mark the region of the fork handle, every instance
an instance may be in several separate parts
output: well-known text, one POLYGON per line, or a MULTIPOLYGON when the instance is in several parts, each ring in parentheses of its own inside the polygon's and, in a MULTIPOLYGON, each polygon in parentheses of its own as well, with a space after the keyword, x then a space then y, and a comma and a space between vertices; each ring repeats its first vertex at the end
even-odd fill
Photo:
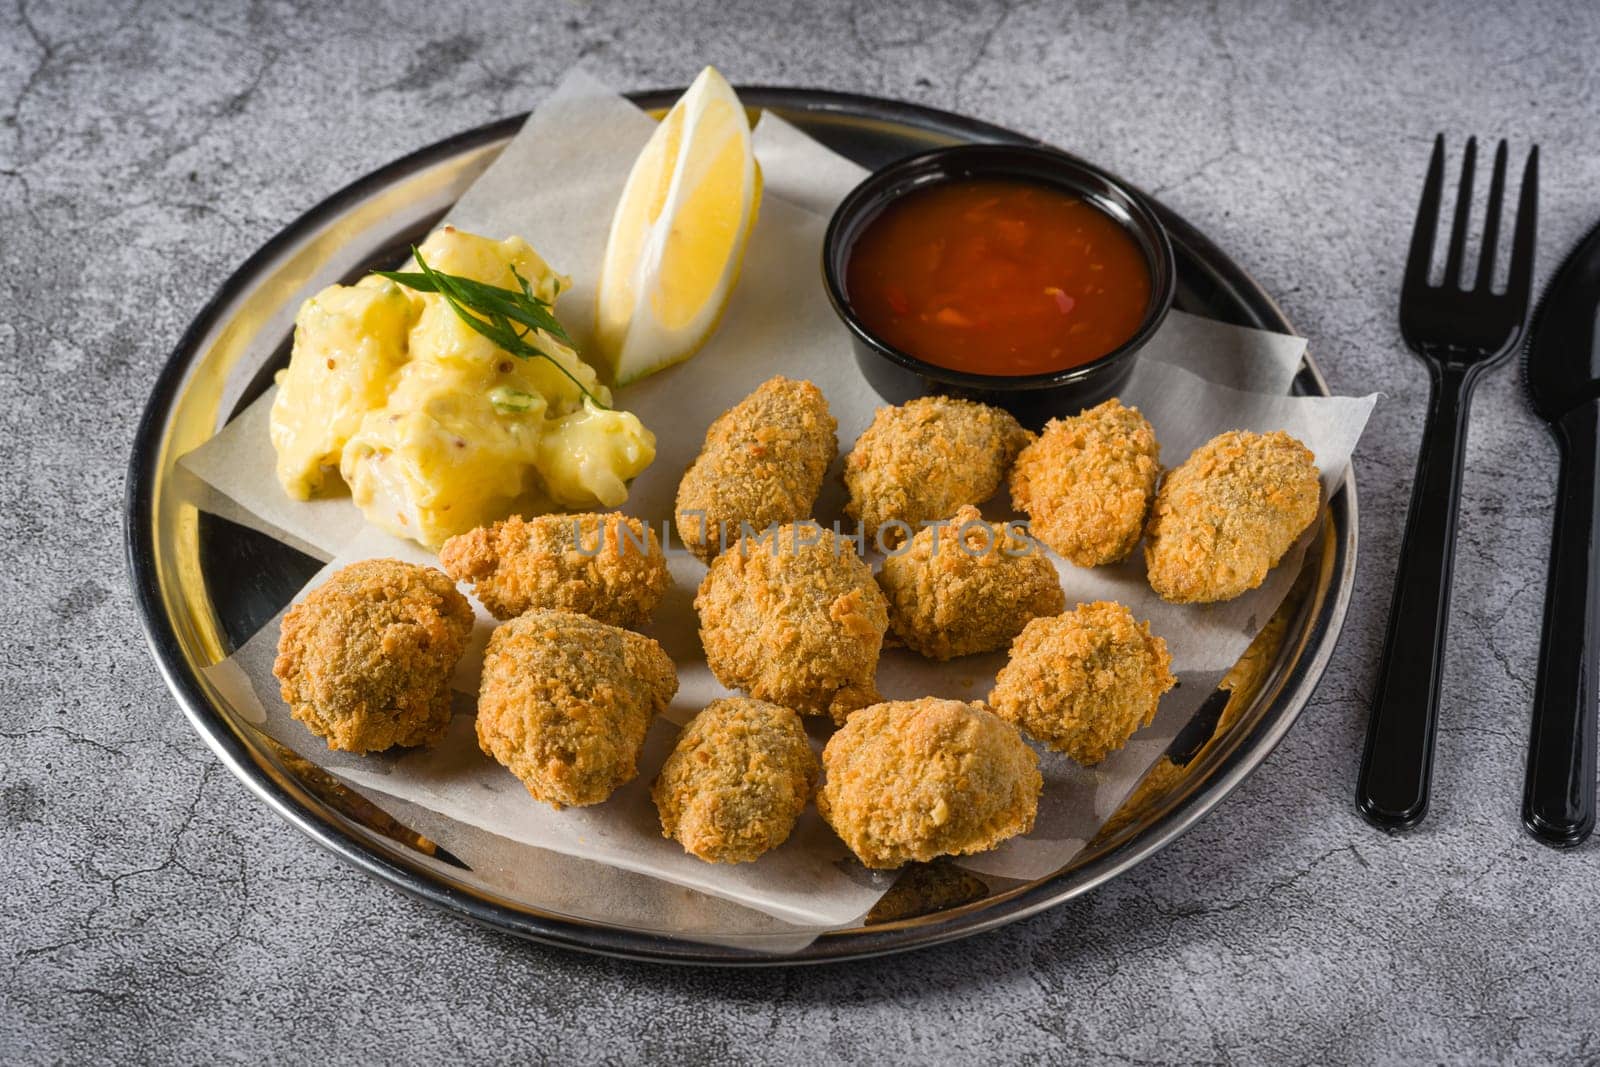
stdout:
POLYGON ((1574 847, 1590 835, 1596 819, 1596 727, 1600 664, 1600 546, 1597 542, 1596 479, 1600 474, 1600 402, 1591 400, 1553 424, 1562 454, 1524 795, 1523 820, 1530 833, 1557 847, 1574 847))
POLYGON ((1375 689, 1358 786, 1358 808, 1369 821, 1386 830, 1411 828, 1425 816, 1428 806, 1468 413, 1479 367, 1430 362, 1431 395, 1396 577, 1387 633, 1375 689))

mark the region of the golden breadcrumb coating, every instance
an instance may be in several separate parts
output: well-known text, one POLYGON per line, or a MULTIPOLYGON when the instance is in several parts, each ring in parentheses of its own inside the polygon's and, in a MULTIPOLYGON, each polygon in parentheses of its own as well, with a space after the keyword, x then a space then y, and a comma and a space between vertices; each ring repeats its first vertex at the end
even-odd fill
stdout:
POLYGON ((1009 838, 1032 830, 1042 783, 1037 757, 1012 726, 978 705, 930 697, 917 700, 881 703, 854 713, 829 741, 823 753, 824 783, 817 795, 818 811, 865 866, 892 869, 908 862, 987 851, 1009 838))
POLYGON ((742 697, 715 700, 686 725, 651 790, 665 837, 677 839, 686 851, 707 862, 736 863, 751 861, 787 840, 814 787, 819 768, 799 715, 786 707, 742 697))
POLYGON ((674 515, 678 535, 687 547, 706 563, 739 538, 742 522, 758 533, 769 526, 809 518, 826 472, 837 451, 836 423, 820 390, 812 383, 776 376, 711 423, 701 451, 680 481, 674 515))
POLYGON ((1105 601, 1079 605, 1074 611, 1030 622, 1012 644, 1009 661, 999 673, 988 702, 995 712, 1050 748, 1065 752, 1080 764, 1091 765, 1124 746, 1135 731, 1153 721, 1161 695, 1176 685, 1165 641, 1151 634, 1148 622, 1138 623, 1126 606, 1105 601))
POLYGON ((1073 564, 1089 567, 1125 560, 1137 544, 1156 489, 1159 472, 1159 446, 1152 427, 1137 408, 1125 407, 1115 397, 1074 417, 1051 420, 1039 438, 1019 455, 1009 478, 1013 506, 1031 517, 1031 533, 1073 564))
POLYGON ((293 716, 334 749, 363 754, 396 746, 433 745, 444 735, 451 716, 450 680, 473 628, 473 610, 448 577, 436 570, 390 559, 359 561, 340 570, 288 611, 282 623, 274 671, 293 716))
POLYGON ((481 749, 517 775, 532 796, 557 808, 600 803, 637 774, 636 762, 652 717, 666 707, 678 688, 673 662, 654 640, 571 612, 534 610, 495 628, 484 659, 476 728, 481 749))
POLYGON ((1148 578, 1154 591, 1172 603, 1206 603, 1229 600, 1261 585, 1269 571, 1317 518, 1320 501, 1320 475, 1312 452, 1292 436, 1279 430, 1265 435, 1230 430, 1202 446, 1164 480, 1151 517, 1145 551, 1148 578))
POLYGON ((671 583, 666 562, 654 532, 640 520, 616 513, 552 514, 525 520, 517 516, 449 538, 440 552, 441 566, 455 579, 472 583, 475 595, 496 618, 504 620, 534 609, 566 610, 582 614, 611 625, 633 628, 645 625, 671 583))
POLYGON ((888 599, 890 628, 906 646, 928 658, 939 660, 1005 648, 1032 618, 1062 613, 1066 605, 1055 568, 1038 544, 1005 525, 988 525, 975 507, 963 506, 950 518, 948 527, 928 527, 915 535, 903 553, 886 558, 878 579, 888 599))
POLYGON ((851 540, 807 522, 786 524, 762 539, 745 538, 715 559, 694 600, 709 668, 723 685, 807 714, 830 714, 839 722, 850 712, 879 700, 874 680, 883 638, 888 626, 886 600, 851 540))
MULTIPOLYGON (((907 524, 913 534, 923 523, 949 518, 960 506, 981 504, 996 493, 1017 454, 1034 438, 1007 412, 981 403, 942 396, 917 398, 903 405, 877 408, 872 424, 863 432, 846 458, 843 473, 850 497, 844 512, 866 529, 869 539, 877 537, 884 524, 896 520, 907 524)), ((896 527, 887 527, 882 537, 885 547, 900 543, 904 534, 896 527)))

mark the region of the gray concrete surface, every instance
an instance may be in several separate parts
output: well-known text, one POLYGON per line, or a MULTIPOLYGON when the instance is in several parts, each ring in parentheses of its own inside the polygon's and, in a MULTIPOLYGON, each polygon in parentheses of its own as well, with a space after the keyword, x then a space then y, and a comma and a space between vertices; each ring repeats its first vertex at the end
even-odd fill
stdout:
POLYGON ((1506 371, 1486 381, 1475 405, 1432 818, 1416 833, 1390 840, 1360 822, 1350 798, 1426 390, 1394 327, 1397 278, 1430 138, 1436 130, 1540 141, 1545 156, 1540 278, 1600 212, 1600 10, 1579 3, 1291 4, 821 3, 718 5, 611 3, 170 4, 2 2, 0 15, 0 665, 0 1059, 6 1062, 571 1060, 970 1061, 1017 1058, 1131 1062, 1561 1061, 1600 1057, 1600 882, 1595 847, 1557 855, 1521 834, 1517 814, 1554 476, 1554 449, 1506 371), (192 735, 149 660, 126 587, 120 529, 124 460, 137 412, 170 346, 222 277, 282 224, 354 176, 438 137, 530 105, 578 61, 624 88, 681 83, 709 60, 737 81, 803 84, 907 97, 1019 127, 1115 167, 1202 225, 1281 298, 1338 390, 1386 393, 1358 457, 1363 535, 1359 582, 1345 635, 1315 700, 1283 747, 1200 827, 1152 862, 1084 900, 993 935, 917 956, 821 970, 729 975, 608 962, 522 943, 444 915, 352 873, 255 803, 192 735))

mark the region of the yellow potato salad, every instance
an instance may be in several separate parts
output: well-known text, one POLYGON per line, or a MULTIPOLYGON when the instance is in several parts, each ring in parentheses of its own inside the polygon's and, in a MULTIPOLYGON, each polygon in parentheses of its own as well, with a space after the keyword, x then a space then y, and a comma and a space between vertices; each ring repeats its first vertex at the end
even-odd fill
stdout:
MULTIPOLYGON (((372 275, 353 286, 331 286, 307 301, 298 314, 290 366, 279 374, 270 425, 278 479, 291 498, 305 499, 337 489, 336 471, 369 522, 435 549, 448 538, 516 512, 617 507, 627 499, 627 483, 654 460, 655 437, 632 413, 611 409, 610 392, 573 350, 541 330, 526 339, 552 358, 517 358, 471 328, 441 297, 372 275)), ((533 295, 551 304, 567 284, 521 237, 497 241, 446 226, 432 235, 419 250, 432 270, 514 290, 526 278, 533 295)))

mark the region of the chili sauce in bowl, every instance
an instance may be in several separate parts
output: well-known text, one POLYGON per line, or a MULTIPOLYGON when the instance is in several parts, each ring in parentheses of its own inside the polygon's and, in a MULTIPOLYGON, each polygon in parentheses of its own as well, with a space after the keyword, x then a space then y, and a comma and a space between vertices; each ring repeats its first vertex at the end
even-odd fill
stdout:
POLYGON ((1051 417, 1073 414, 1116 393, 1131 372, 1137 351, 1155 333, 1172 302, 1176 279, 1170 244, 1153 211, 1139 195, 1099 169, 1051 149, 1004 145, 969 145, 926 153, 875 172, 843 200, 829 225, 823 253, 824 281, 836 311, 854 336, 857 362, 878 393, 897 403, 934 391, 962 395, 1004 407, 1035 428, 1051 417))
POLYGON ((1043 183, 1011 178, 967 178, 932 184, 899 197, 862 229, 847 260, 845 291, 857 315, 872 333, 903 351, 938 366, 969 373, 1007 376, 1045 374, 1083 365, 1119 347, 1137 332, 1149 303, 1151 274, 1140 247, 1117 220, 1076 194, 1043 183))

